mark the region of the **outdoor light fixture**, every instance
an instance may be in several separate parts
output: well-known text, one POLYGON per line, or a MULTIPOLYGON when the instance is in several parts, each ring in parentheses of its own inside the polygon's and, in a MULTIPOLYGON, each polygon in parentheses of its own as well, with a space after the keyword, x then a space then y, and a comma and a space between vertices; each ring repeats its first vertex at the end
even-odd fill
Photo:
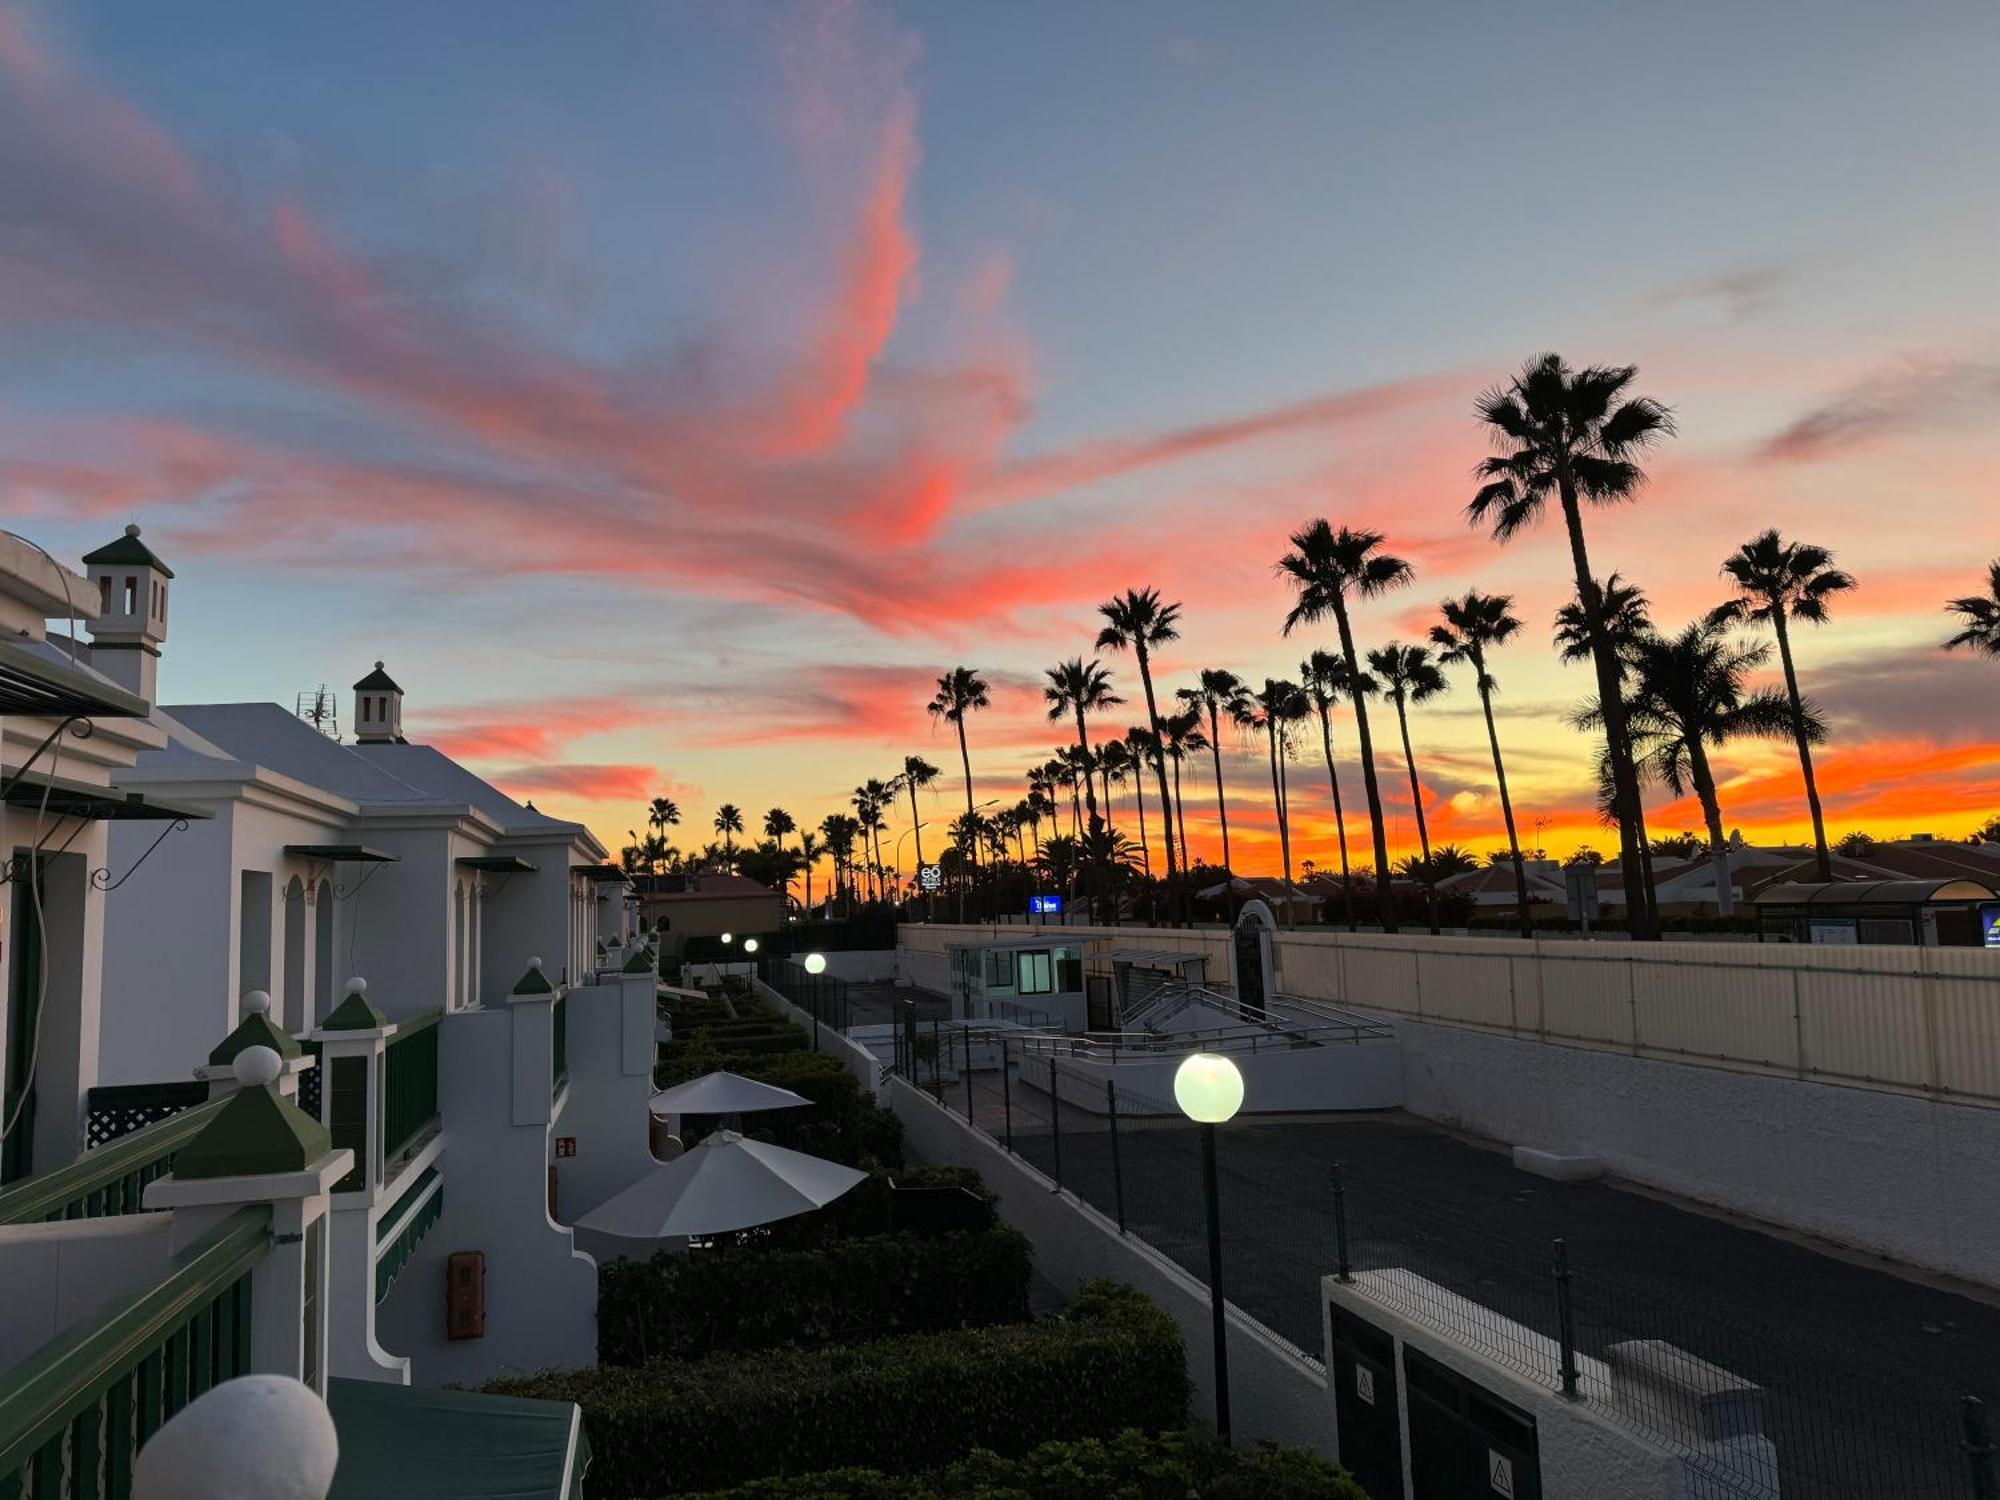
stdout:
POLYGON ((758 940, 754 937, 745 939, 743 946, 745 953, 753 953, 757 951, 759 946, 758 940))
POLYGON ((1201 1127, 1213 1355, 1215 1427, 1224 1446, 1230 1442, 1230 1425, 1225 1306, 1222 1276, 1220 1213, 1216 1151, 1216 1126, 1230 1121, 1242 1106, 1245 1089, 1240 1071, 1227 1056, 1196 1052, 1186 1057, 1176 1070, 1173 1087, 1176 1104, 1188 1118, 1201 1127))
POLYGON ((725 932, 720 935, 720 941, 726 945, 733 943, 733 933, 725 932))
POLYGON ((817 975, 823 973, 827 966, 827 961, 823 954, 814 951, 805 957, 803 965, 806 971, 810 974, 817 975))

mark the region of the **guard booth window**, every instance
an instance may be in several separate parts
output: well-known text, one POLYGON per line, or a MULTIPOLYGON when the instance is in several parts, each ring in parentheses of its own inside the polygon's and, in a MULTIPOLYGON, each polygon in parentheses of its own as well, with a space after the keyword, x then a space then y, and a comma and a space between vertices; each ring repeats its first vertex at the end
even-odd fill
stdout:
POLYGON ((1032 951, 1019 954, 1018 976, 1018 992, 1023 995, 1054 993, 1053 967, 1051 953, 1044 951, 1032 951))

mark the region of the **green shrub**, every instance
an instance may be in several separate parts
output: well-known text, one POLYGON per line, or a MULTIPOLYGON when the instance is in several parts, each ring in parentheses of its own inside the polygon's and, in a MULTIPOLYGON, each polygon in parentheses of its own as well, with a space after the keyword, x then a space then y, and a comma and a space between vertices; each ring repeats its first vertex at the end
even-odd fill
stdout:
POLYGON ((1344 1470, 1306 1450, 1269 1448, 1239 1454, 1183 1430, 1150 1435, 1133 1428, 1106 1440, 1047 1441, 1014 1460, 981 1449, 955 1464, 923 1474, 895 1475, 859 1468, 759 1480, 683 1500, 1112 1500, 1187 1500, 1369 1500, 1344 1470))
POLYGON ((1032 1251, 1024 1236, 1002 1225, 983 1232, 924 1237, 902 1234, 838 1240, 809 1249, 750 1246, 687 1252, 661 1252, 644 1261, 615 1260, 601 1268, 598 1308, 599 1360, 608 1364, 637 1365, 655 1357, 689 1358, 723 1350, 744 1351, 789 1345, 810 1346, 924 1330, 1026 1321, 1032 1251))
POLYGON ((1188 1383, 1178 1331, 1172 1320, 1135 1291, 1096 1282, 1059 1320, 915 1335, 863 1344, 662 1361, 636 1368, 610 1366, 495 1381, 490 1392, 579 1402, 592 1447, 591 1493, 606 1497, 646 1497, 862 1464, 904 1474, 964 1457, 979 1447, 1012 1457, 1045 1440, 1113 1437, 1129 1427, 1160 1431, 1185 1425, 1188 1383))

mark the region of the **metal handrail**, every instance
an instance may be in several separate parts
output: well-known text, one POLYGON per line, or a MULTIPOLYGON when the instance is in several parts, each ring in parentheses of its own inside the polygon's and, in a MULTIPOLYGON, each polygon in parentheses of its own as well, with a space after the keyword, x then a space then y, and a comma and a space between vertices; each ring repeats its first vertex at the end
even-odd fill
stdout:
POLYGON ((47 1220, 102 1217, 140 1211, 140 1194, 146 1184, 169 1169, 173 1155, 195 1137, 227 1102, 218 1098, 190 1108, 87 1153, 67 1165, 0 1190, 0 1224, 23 1224, 47 1220))
MULTIPOLYGON (((172 1257, 159 1281, 64 1330, 0 1377, 0 1487, 79 1417, 100 1407, 110 1392, 260 1261, 272 1243, 270 1205, 250 1205, 239 1210, 172 1257)), ((249 1330, 246 1326, 229 1330, 247 1348, 249 1330)), ((112 1431, 115 1439, 119 1414, 114 1413, 112 1431)))

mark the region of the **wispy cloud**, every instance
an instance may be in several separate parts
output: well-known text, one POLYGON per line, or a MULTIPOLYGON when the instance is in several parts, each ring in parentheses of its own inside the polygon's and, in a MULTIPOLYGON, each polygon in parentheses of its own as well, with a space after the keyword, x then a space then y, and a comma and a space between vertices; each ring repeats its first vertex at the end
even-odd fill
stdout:
POLYGON ((1928 433, 1972 423, 1991 425, 2000 413, 2000 356, 1915 355, 1884 366, 1867 379, 1831 397, 1797 417, 1759 447, 1756 457, 1767 462, 1814 462, 1837 458, 1864 446, 1900 436, 1928 433))

